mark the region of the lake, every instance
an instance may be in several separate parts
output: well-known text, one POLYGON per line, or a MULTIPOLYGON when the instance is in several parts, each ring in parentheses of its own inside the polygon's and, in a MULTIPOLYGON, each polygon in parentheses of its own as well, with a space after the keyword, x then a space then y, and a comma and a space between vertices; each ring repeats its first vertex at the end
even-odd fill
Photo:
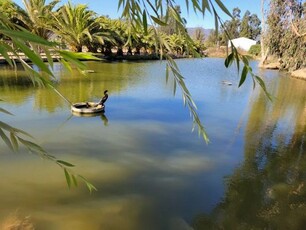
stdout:
POLYGON ((16 216, 22 218, 28 216, 36 229, 50 230, 85 229, 132 230, 179 229, 301 229, 306 223, 306 81, 291 78, 282 72, 257 69, 257 61, 251 62, 254 72, 263 77, 269 91, 274 97, 271 103, 258 85, 254 90, 252 80, 248 78, 242 87, 238 88, 239 78, 236 67, 225 69, 223 59, 208 58, 204 59, 182 59, 177 62, 198 108, 197 112, 205 127, 210 139, 209 145, 199 137, 196 130, 192 133, 192 121, 188 109, 184 106, 180 89, 175 95, 171 78, 166 83, 165 70, 166 66, 164 61, 132 62, 87 62, 88 69, 96 71, 85 76, 75 70, 68 72, 57 62, 53 68, 56 78, 55 87, 71 102, 98 101, 106 88, 109 92, 105 114, 92 117, 80 117, 71 115, 69 104, 50 89, 34 87, 21 69, 14 71, 5 66, 0 66, 1 107, 12 112, 14 116, 1 113, 1 121, 28 132, 33 136, 35 141, 56 157, 76 165, 73 171, 85 177, 99 189, 90 194, 84 184, 79 181, 79 186, 68 189, 63 170, 51 161, 42 159, 22 148, 16 153, 11 152, 1 139, 0 144, 0 223, 4 224, 16 216), (232 85, 223 84, 222 80, 231 81, 232 85))

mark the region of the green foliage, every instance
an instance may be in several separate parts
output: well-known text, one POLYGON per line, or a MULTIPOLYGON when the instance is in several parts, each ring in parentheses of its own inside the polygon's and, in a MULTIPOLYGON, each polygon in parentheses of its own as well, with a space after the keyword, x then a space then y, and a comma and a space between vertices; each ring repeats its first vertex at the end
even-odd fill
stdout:
POLYGON ((225 21, 221 26, 220 31, 221 31, 220 36, 213 36, 213 34, 210 38, 210 43, 217 44, 218 40, 220 43, 220 45, 227 45, 228 40, 229 40, 240 37, 244 37, 249 38, 254 40, 258 39, 259 36, 261 32, 261 22, 256 14, 252 14, 248 11, 246 11, 242 19, 241 19, 240 15, 241 11, 237 6, 236 8, 234 8, 232 13, 233 17, 229 20, 225 21))
POLYGON ((249 38, 255 40, 258 38, 261 32, 261 28, 260 26, 261 22, 256 14, 252 14, 248 11, 246 11, 241 21, 239 35, 240 37, 244 37, 249 38))
POLYGON ((61 37, 70 47, 71 51, 81 52, 83 46, 87 40, 91 41, 93 40, 91 30, 98 26, 97 22, 95 21, 96 13, 88 9, 87 5, 80 4, 76 5, 72 5, 70 1, 68 3, 61 7, 54 16, 54 22, 52 27, 55 33, 61 37))
POLYGON ((233 51, 229 54, 225 60, 225 66, 228 67, 232 65, 232 63, 236 61, 236 63, 238 71, 240 70, 240 62, 241 60, 243 64, 243 68, 240 77, 240 79, 238 87, 242 86, 245 81, 247 76, 249 75, 252 77, 253 83, 253 88, 255 88, 258 83, 262 89, 270 100, 272 100, 272 95, 268 92, 264 82, 261 77, 255 74, 249 64, 249 61, 250 57, 245 55, 240 54, 231 41, 231 49, 233 51))
POLYGON ((256 56, 260 55, 261 51, 261 47, 260 44, 255 44, 257 45, 252 45, 249 50, 248 53, 249 54, 255 56, 256 56))
POLYGON ((306 61, 305 56, 306 48, 305 44, 306 30, 306 21, 305 6, 301 4, 303 2, 299 0, 290 1, 288 0, 283 1, 279 0, 271 1, 267 19, 268 31, 266 35, 267 45, 269 48, 271 54, 279 58, 282 64, 281 67, 285 69, 291 70, 295 70, 301 68, 306 67, 306 61), (289 3, 291 7, 288 8, 289 3))
POLYGON ((233 14, 233 18, 230 20, 228 20, 223 23, 222 22, 221 31, 222 31, 221 36, 221 45, 227 45, 227 41, 232 39, 234 38, 238 38, 239 36, 240 19, 240 15, 241 11, 237 6, 235 9, 234 7, 232 14, 233 14))

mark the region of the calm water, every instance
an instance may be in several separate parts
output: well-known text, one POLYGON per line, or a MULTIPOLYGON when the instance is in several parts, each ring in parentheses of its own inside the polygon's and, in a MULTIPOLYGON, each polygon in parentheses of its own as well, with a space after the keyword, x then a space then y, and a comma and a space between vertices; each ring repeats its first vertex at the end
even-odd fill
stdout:
POLYGON ((132 230, 179 229, 302 229, 306 222, 306 81, 291 79, 284 74, 274 71, 261 71, 256 68, 257 62, 252 63, 255 72, 263 76, 269 90, 275 98, 273 103, 269 102, 262 91, 257 88, 253 90, 252 80, 247 81, 242 88, 237 87, 239 81, 236 68, 224 69, 223 59, 177 60, 198 108, 198 112, 207 130, 211 141, 208 145, 193 132, 188 109, 184 107, 180 92, 173 96, 172 82, 165 82, 165 62, 140 62, 88 63, 88 68, 96 71, 85 77, 76 72, 70 73, 57 64, 54 70, 58 81, 55 87, 72 102, 99 100, 106 88, 110 91, 104 116, 88 117, 71 116, 68 104, 51 90, 33 87, 21 70, 16 72, 8 70, 4 65, 0 67, 1 107, 11 111, 15 116, 1 114, 1 120, 29 132, 52 155, 77 165, 74 171, 87 177, 99 190, 89 194, 84 185, 68 190, 63 171, 53 163, 30 154, 22 149, 17 153, 10 152, 4 142, 0 142, 0 222, 5 222, 10 215, 28 216, 37 229, 49 230, 84 229, 132 230), (232 81, 232 86, 222 85, 221 80, 232 81))

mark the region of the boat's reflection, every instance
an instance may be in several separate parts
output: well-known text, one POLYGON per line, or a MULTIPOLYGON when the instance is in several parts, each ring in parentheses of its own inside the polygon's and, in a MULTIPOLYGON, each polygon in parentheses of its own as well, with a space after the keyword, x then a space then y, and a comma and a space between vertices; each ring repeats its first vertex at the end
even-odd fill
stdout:
POLYGON ((99 116, 103 122, 104 126, 107 126, 108 124, 108 119, 104 113, 105 112, 97 113, 87 114, 83 114, 72 112, 73 117, 74 116, 81 117, 91 118, 89 117, 97 117, 99 116))

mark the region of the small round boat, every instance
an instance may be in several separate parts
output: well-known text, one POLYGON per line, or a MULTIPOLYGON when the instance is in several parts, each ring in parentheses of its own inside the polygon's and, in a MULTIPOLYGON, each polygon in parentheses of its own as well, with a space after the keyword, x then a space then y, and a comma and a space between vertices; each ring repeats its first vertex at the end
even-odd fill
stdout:
POLYGON ((103 113, 105 108, 106 107, 101 105, 97 105, 97 103, 93 102, 79 102, 81 103, 76 103, 72 105, 71 104, 71 109, 72 113, 79 114, 90 114, 103 113))

